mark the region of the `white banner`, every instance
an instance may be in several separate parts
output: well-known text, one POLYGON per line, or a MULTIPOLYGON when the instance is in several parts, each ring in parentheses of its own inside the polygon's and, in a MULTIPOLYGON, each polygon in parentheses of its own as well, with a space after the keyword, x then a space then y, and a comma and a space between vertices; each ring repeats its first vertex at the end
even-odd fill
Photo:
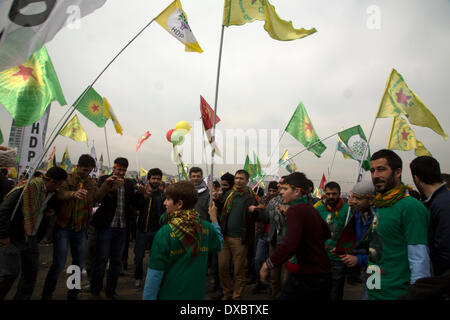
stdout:
POLYGON ((44 142, 46 129, 50 110, 50 106, 49 106, 41 119, 29 126, 24 127, 22 140, 20 154, 20 160, 19 164, 20 168, 20 172, 25 170, 29 168, 34 168, 37 162, 42 155, 44 148, 44 142))

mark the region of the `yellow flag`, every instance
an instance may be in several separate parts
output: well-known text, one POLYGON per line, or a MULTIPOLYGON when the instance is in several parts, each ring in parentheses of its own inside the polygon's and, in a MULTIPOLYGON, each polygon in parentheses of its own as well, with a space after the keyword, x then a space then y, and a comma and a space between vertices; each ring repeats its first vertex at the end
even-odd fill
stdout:
POLYGON ((148 171, 142 168, 140 168, 139 176, 142 177, 143 177, 147 176, 148 172, 148 171))
POLYGON ((414 92, 409 88, 401 75, 393 68, 387 83, 377 114, 377 118, 396 117, 394 116, 405 115, 408 119, 410 123, 418 126, 427 127, 433 130, 446 140, 449 138, 440 125, 438 121, 431 112, 414 92))
POLYGON ((64 127, 60 132, 59 134, 70 138, 76 141, 88 141, 88 139, 86 133, 82 127, 78 119, 77 115, 75 115, 64 127))
POLYGON ((190 52, 203 52, 191 30, 191 29, 188 23, 187 16, 183 10, 181 4, 179 0, 175 0, 163 11, 155 18, 156 23, 157 22, 173 36, 185 45, 185 51, 190 52))
POLYGON ((111 119, 114 125, 115 129, 118 134, 123 135, 123 129, 118 120, 111 105, 110 105, 108 101, 104 96, 103 100, 104 106, 104 117, 108 119, 111 119))
POLYGON ((240 25, 258 20, 264 20, 265 22, 264 28, 273 39, 285 41, 299 39, 300 39, 318 31, 314 28, 308 30, 303 28, 299 29, 294 28, 291 21, 286 21, 281 19, 276 12, 274 6, 270 4, 268 0, 225 0, 224 6, 223 21, 223 26, 240 25))
POLYGON ((387 149, 408 151, 409 150, 415 149, 415 155, 427 155, 432 156, 429 152, 419 140, 417 140, 414 132, 408 124, 407 121, 400 117, 394 117, 392 125, 389 139, 387 149))

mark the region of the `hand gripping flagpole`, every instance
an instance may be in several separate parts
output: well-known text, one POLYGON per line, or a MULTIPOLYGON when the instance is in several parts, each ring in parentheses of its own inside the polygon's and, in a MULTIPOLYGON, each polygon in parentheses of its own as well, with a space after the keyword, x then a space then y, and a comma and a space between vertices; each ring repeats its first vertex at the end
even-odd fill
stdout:
MULTIPOLYGON (((94 85, 103 74, 109 67, 128 46, 148 27, 149 27, 154 20, 153 18, 149 23, 142 28, 118 53, 116 55, 105 67, 89 86, 83 93, 81 97, 77 100, 71 111, 70 111, 68 115, 62 123, 59 128, 55 133, 53 138, 49 139, 49 142, 44 151, 37 162, 35 167, 30 175, 24 188, 27 188, 31 180, 40 164, 59 134, 59 133, 64 126, 77 108, 78 104, 81 102, 88 92, 94 85)), ((15 207, 10 220, 12 221, 14 217, 22 198, 23 193, 22 193, 15 207)))
POLYGON ((217 108, 218 94, 219 84, 220 74, 221 60, 223 44, 224 30, 225 26, 223 24, 222 26, 220 44, 219 54, 218 65, 217 73, 216 86, 215 98, 214 109, 214 117, 213 124, 212 139, 211 144, 212 148, 211 159, 211 163, 210 184, 211 182, 210 189, 210 202, 214 201, 213 200, 213 190, 212 185, 214 176, 213 171, 214 173, 214 166, 215 144, 215 130, 216 124, 217 108))

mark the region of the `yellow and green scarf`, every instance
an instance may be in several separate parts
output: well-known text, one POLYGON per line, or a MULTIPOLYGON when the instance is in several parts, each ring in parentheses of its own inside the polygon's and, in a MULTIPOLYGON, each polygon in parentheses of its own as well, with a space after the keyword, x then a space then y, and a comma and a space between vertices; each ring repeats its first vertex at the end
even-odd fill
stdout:
MULTIPOLYGON (((87 224, 89 217, 89 208, 87 199, 76 199, 74 207, 72 214, 71 225, 72 229, 76 232, 81 231, 87 224)), ((78 190, 83 189, 85 185, 86 181, 80 177, 75 168, 75 173, 79 179, 78 190)))
POLYGON ((24 224, 25 238, 27 239, 34 229, 41 209, 42 204, 45 198, 46 194, 45 184, 42 178, 38 177, 32 179, 25 189, 26 184, 14 187, 8 194, 5 198, 15 191, 23 188, 22 205, 22 211, 24 219, 24 224))
POLYGON ((383 194, 378 194, 375 199, 375 206, 378 208, 382 208, 389 207, 393 206, 396 202, 405 197, 409 196, 409 192, 407 191, 411 188, 401 183, 399 185, 383 194))
POLYGON ((202 238, 202 226, 201 222, 200 215, 194 208, 189 210, 183 210, 172 212, 167 215, 167 222, 170 227, 175 235, 179 240, 186 251, 192 250, 192 258, 194 258, 199 250, 202 238))
POLYGON ((222 216, 227 215, 231 212, 232 207, 232 203, 235 196, 239 195, 242 196, 246 195, 251 194, 255 197, 256 201, 259 202, 259 198, 257 194, 250 188, 247 186, 240 190, 235 186, 234 186, 232 190, 228 196, 224 204, 224 208, 222 212, 222 216))

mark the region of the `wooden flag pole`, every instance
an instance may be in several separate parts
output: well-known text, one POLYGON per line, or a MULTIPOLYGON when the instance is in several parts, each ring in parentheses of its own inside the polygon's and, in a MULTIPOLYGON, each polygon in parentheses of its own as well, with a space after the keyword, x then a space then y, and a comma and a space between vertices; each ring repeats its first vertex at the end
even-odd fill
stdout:
POLYGON ((225 26, 223 25, 222 25, 219 54, 217 73, 215 98, 214 109, 214 115, 213 126, 211 146, 212 146, 211 160, 211 164, 210 183, 211 181, 210 190, 210 203, 212 203, 213 199, 213 190, 212 185, 214 177, 214 164, 215 146, 214 148, 215 142, 215 132, 216 122, 217 110, 218 92, 219 86, 220 72, 222 52, 223 45, 224 31, 225 26))

